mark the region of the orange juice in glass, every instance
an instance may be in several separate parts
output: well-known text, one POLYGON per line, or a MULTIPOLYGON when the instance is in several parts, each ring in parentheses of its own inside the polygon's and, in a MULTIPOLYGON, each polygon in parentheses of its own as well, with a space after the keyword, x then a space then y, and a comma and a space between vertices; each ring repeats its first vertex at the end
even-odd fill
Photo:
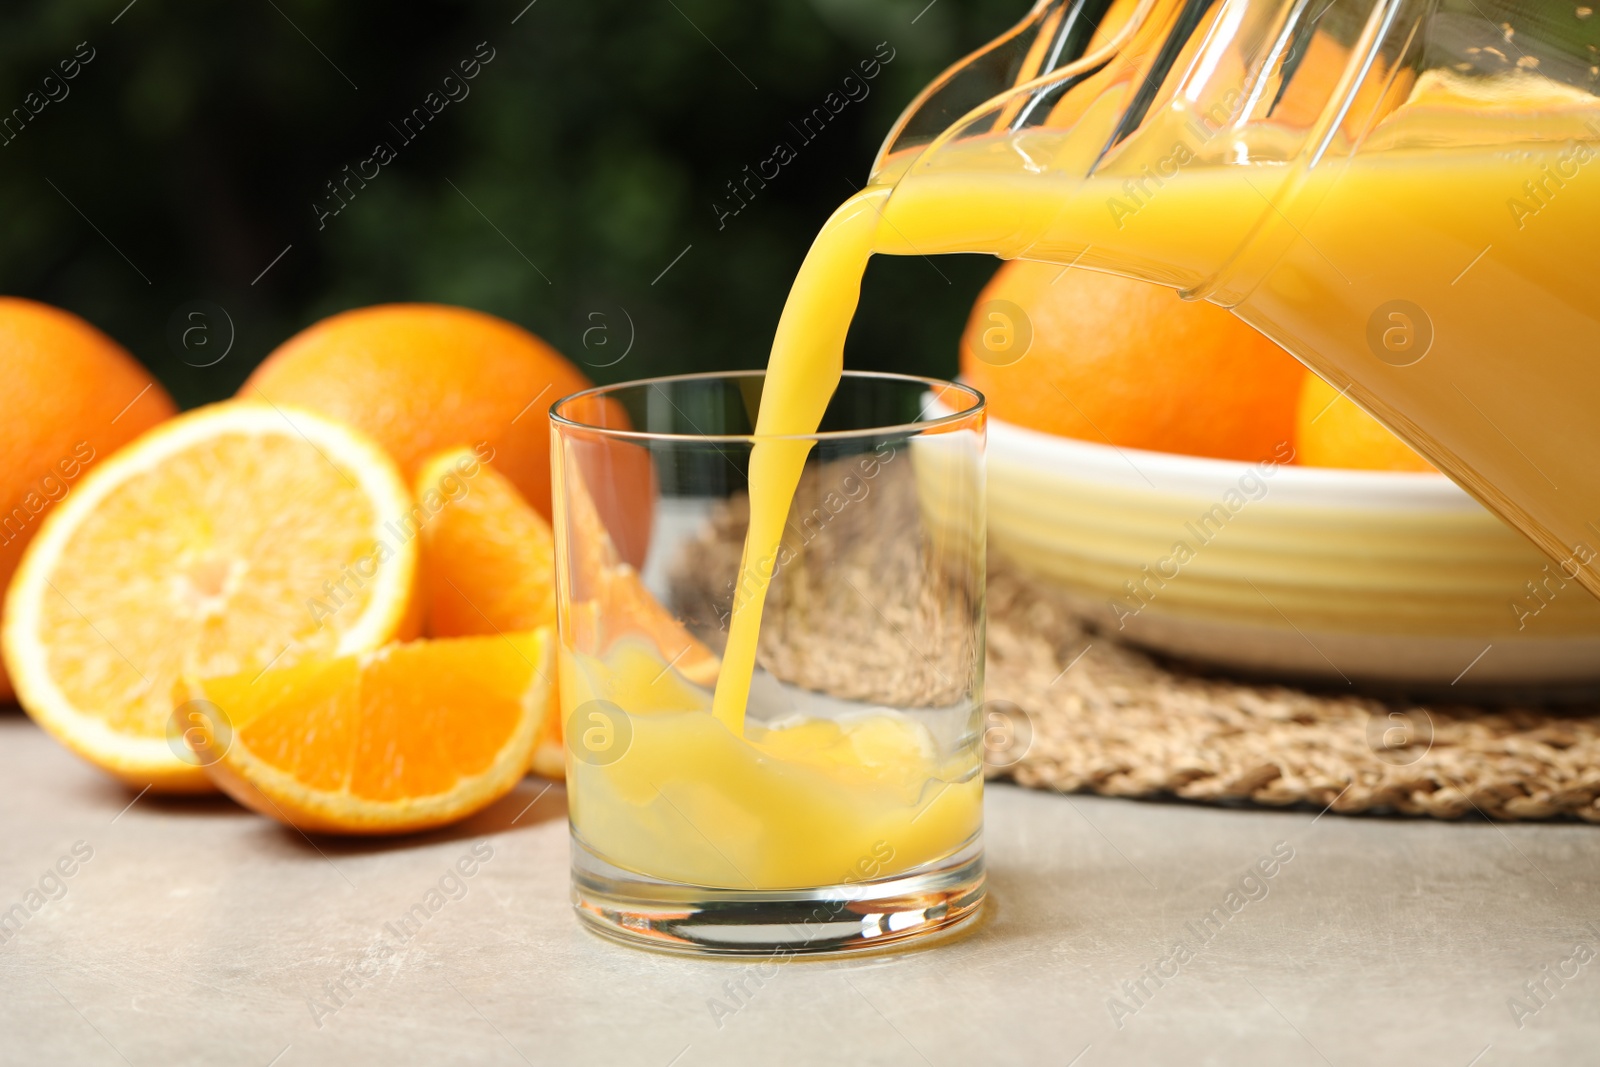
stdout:
POLYGON ((880 946, 947 929, 973 914, 983 896, 981 733, 984 411, 981 396, 963 386, 895 375, 846 374, 810 434, 762 438, 755 429, 768 377, 751 372, 661 379, 593 390, 562 400, 553 410, 561 687, 574 855, 574 897, 581 917, 605 934, 663 947, 728 953, 831 950, 880 946), (624 561, 602 516, 627 512, 605 497, 649 469, 654 521, 642 566, 624 561), (782 514, 761 513, 774 488, 782 492, 782 514), (755 636, 741 645, 737 619, 755 636))

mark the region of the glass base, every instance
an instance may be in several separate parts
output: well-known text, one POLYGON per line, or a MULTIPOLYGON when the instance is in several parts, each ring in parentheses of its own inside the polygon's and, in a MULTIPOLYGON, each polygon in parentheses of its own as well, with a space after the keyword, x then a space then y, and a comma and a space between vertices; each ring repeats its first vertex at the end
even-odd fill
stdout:
POLYGON ((876 950, 900 946, 954 930, 978 915, 986 891, 982 847, 976 840, 943 861, 891 878, 800 889, 757 891, 708 888, 661 881, 617 868, 573 839, 572 898, 577 914, 591 930, 631 945, 694 954, 729 955, 792 955, 876 950))

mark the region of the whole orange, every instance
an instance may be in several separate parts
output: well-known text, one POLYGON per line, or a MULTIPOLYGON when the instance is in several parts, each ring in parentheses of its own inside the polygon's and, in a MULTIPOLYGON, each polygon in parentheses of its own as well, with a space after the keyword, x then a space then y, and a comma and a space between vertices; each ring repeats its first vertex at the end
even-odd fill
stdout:
MULTIPOLYGON (((273 351, 240 388, 239 396, 304 407, 353 425, 384 445, 411 480, 429 458, 449 449, 487 444, 493 452, 484 455, 548 521, 551 514, 550 426, 547 412, 552 402, 591 384, 578 368, 537 336, 500 318, 458 307, 426 304, 391 304, 352 310, 329 317, 300 332, 273 351)), ((642 558, 650 524, 649 471, 617 493, 629 515, 614 517, 613 529, 628 530, 630 557, 642 558)))
MULTIPOLYGON (((0 592, 8 585, 22 553, 51 507, 70 493, 88 467, 176 411, 170 396, 124 348, 84 320, 63 310, 20 298, 0 297, 0 424, 0 592)), ((11 682, 0 665, 0 701, 14 698, 11 682)))
POLYGON ((1016 261, 1003 265, 977 300, 961 344, 961 373, 987 397, 991 414, 1001 420, 1048 433, 1126 447, 1249 461, 1265 460, 1294 440, 1296 411, 1305 369, 1275 344, 1219 306, 1181 300, 1173 290, 1146 282, 1050 264, 1016 261))

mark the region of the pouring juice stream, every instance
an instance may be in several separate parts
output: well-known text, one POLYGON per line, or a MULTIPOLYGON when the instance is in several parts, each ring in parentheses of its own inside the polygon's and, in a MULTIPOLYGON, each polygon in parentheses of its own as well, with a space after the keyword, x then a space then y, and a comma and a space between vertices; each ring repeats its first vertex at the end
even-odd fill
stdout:
MULTIPOLYGON (((1600 389, 1600 308, 1594 273, 1578 269, 1600 246, 1600 146, 1579 140, 1548 145, 1517 150, 1392 151, 1312 172, 1299 194, 1319 204, 1318 212, 1235 311, 1400 430, 1432 460, 1600 592, 1600 579, 1585 565, 1600 541, 1599 421, 1593 411, 1600 389), (1524 219, 1505 202, 1554 170, 1562 197, 1543 200, 1537 219, 1524 219), (1409 361, 1423 343, 1434 351, 1402 366, 1381 359, 1382 331, 1426 330, 1400 358, 1409 361), (1426 318, 1406 325, 1378 314, 1399 298, 1426 318)), ((773 349, 756 434, 776 436, 813 433, 840 378, 842 340, 857 304, 861 274, 872 252, 917 255, 976 252, 1062 263, 1065 269, 1107 269, 1186 289, 1202 284, 1226 251, 1241 247, 1290 176, 1278 163, 1190 167, 1143 191, 1121 175, 1040 177, 1022 164, 1072 150, 1071 135, 1042 131, 962 144, 938 170, 895 184, 871 185, 839 208, 820 232, 788 298, 773 349)), ((717 716, 736 733, 748 689, 765 590, 805 451, 789 441, 757 444, 751 475, 751 523, 716 703, 717 716)))

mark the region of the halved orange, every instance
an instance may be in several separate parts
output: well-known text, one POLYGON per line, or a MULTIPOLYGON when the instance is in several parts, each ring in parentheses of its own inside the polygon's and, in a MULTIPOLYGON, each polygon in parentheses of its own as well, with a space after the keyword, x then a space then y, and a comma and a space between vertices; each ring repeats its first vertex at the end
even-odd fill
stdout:
POLYGON ((170 726, 175 685, 182 676, 229 674, 368 650, 415 631, 417 545, 403 533, 413 505, 399 471, 383 450, 353 430, 305 411, 232 401, 202 408, 158 426, 93 468, 54 509, 23 556, 5 603, 3 642, 5 661, 25 710, 61 743, 132 785, 170 792, 208 791, 213 787, 170 726))
POLYGON ((185 683, 193 714, 190 741, 215 783, 244 806, 307 831, 360 834, 392 834, 426 829, 463 819, 509 792, 524 775, 538 728, 554 699, 553 635, 548 627, 536 632, 398 644, 358 655, 303 662, 293 667, 185 683))

